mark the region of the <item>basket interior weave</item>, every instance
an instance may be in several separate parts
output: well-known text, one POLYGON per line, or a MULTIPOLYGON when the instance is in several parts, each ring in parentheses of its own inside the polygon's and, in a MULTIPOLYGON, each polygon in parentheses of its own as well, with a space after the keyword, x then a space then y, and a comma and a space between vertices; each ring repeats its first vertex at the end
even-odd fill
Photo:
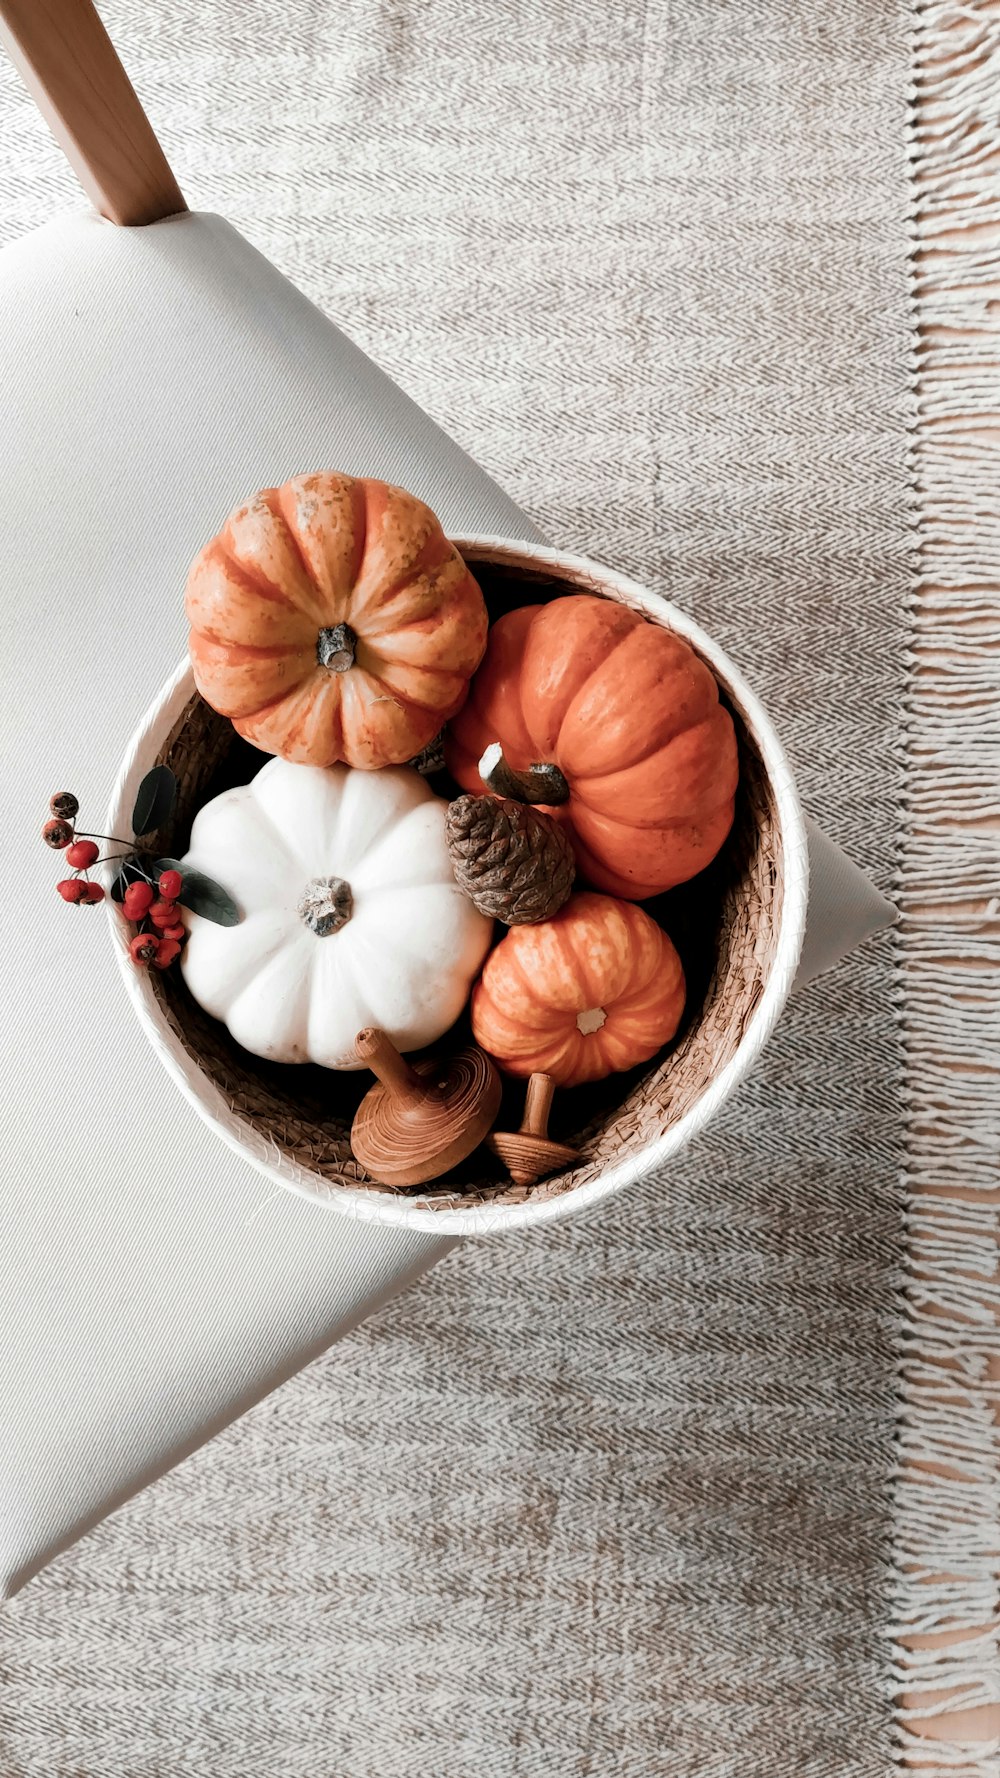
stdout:
MULTIPOLYGON (((720 856, 695 880, 642 905, 664 926, 680 952, 689 989, 684 1020, 676 1038, 651 1063, 606 1081, 556 1093, 549 1134, 580 1149, 580 1165, 527 1188, 515 1186, 487 1150, 479 1149, 456 1174, 405 1194, 423 1206, 449 1208, 469 1203, 513 1204, 572 1191, 630 1153, 640 1152, 688 1111, 734 1054, 765 985, 775 951, 782 891, 782 848, 773 792, 748 722, 728 687, 722 687, 737 729, 741 770, 734 828, 720 856)), ((271 1145, 314 1175, 317 1190, 388 1191, 368 1177, 351 1155, 350 1123, 371 1076, 270 1063, 248 1054, 192 999, 178 970, 154 977, 165 1018, 187 1052, 210 1079, 233 1112, 271 1145)), ((158 755, 178 778, 179 792, 171 824, 156 837, 160 852, 182 857, 197 809, 223 789, 250 779, 266 760, 195 694, 158 755)), ((538 573, 503 549, 465 551, 486 597, 492 621, 509 608, 571 591, 609 592, 593 575, 538 573)), ((523 1108, 524 1082, 507 1081, 497 1128, 517 1129, 523 1108)), ((430 780, 442 795, 453 793, 449 779, 430 780)), ((470 1039, 465 1024, 456 1027, 455 1043, 470 1039)))

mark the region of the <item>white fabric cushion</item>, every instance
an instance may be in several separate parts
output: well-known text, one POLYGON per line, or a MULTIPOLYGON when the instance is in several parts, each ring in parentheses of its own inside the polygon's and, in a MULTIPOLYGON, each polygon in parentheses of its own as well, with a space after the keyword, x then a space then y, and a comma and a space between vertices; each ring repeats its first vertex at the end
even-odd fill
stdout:
POLYGON ((188 559, 244 494, 320 465, 382 475, 426 497, 451 531, 536 536, 532 526, 486 475, 222 219, 188 214, 146 229, 122 230, 86 213, 60 219, 0 254, 0 361, 5 413, 0 510, 0 576, 5 610, 3 823, 8 879, 2 961, 4 1124, 0 1156, 4 1209, 0 1273, 0 1586, 11 1591, 56 1550, 288 1375, 451 1245, 440 1238, 355 1226, 274 1188, 213 1138, 170 1085, 139 1031, 120 987, 102 912, 60 904, 53 885, 66 869, 38 838, 51 790, 70 788, 82 798, 81 825, 99 829, 117 768, 136 720, 184 651, 183 590, 188 559))

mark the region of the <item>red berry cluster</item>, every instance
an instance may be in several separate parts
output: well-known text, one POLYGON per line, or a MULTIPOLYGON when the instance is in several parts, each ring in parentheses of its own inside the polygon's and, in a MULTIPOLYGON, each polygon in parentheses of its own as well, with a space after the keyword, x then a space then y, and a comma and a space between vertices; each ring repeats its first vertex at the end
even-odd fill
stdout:
POLYGON ((99 861, 99 849, 91 837, 78 838, 73 823, 79 808, 78 799, 71 792, 58 792, 49 799, 52 816, 43 826, 42 835, 47 844, 54 849, 65 851, 67 861, 77 874, 59 881, 56 888, 64 900, 75 905, 95 905, 104 899, 105 892, 101 884, 89 880, 87 873, 90 867, 99 861))
POLYGON ((65 901, 74 905, 94 905, 106 899, 103 885, 88 878, 90 868, 99 863, 125 859, 133 878, 124 892, 121 906, 126 919, 139 927, 128 948, 133 961, 139 967, 167 968, 178 956, 186 934, 177 902, 184 883, 179 871, 167 868, 154 880, 146 871, 139 857, 131 851, 100 855, 97 839, 107 839, 111 845, 127 846, 127 842, 116 840, 111 836, 80 834, 74 823, 80 807, 76 796, 66 791, 54 794, 50 800, 51 818, 43 825, 42 836, 49 846, 64 853, 75 874, 59 881, 56 889, 65 901))
POLYGON ((183 887, 181 873, 171 869, 161 873, 157 882, 158 898, 151 880, 136 880, 130 883, 123 896, 122 909, 127 919, 138 924, 138 930, 129 947, 133 962, 139 967, 167 968, 178 956, 186 934, 177 899, 183 887))

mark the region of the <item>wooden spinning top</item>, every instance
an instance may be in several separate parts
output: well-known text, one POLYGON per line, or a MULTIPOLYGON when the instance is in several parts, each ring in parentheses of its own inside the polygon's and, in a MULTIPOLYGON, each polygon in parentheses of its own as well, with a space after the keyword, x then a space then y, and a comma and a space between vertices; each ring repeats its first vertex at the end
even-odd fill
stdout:
POLYGON ((493 1064, 482 1051, 473 1045, 448 1058, 429 1058, 410 1064, 381 1029, 368 1028, 357 1034, 356 1051, 379 1078, 359 1105, 352 1127, 351 1144, 355 1157, 377 1181, 394 1188, 404 1188, 436 1179, 463 1160, 481 1143, 496 1117, 501 1101, 501 1079, 493 1064))
POLYGON ((539 1072, 531 1075, 528 1083, 524 1114, 519 1132, 493 1132, 487 1139, 487 1145, 505 1165, 513 1182, 520 1186, 528 1186, 551 1173, 576 1161, 578 1157, 574 1149, 549 1139, 547 1135, 548 1120, 555 1088, 552 1076, 539 1072))

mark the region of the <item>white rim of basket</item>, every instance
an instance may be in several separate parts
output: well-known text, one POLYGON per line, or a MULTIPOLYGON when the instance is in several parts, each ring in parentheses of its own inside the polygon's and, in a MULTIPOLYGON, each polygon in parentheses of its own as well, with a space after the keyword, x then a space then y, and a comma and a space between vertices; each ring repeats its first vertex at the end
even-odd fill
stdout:
MULTIPOLYGON (((276 1156, 275 1146, 241 1119, 171 1031, 146 971, 137 970, 128 956, 128 928, 113 907, 109 910, 112 942, 128 995, 159 1059, 203 1121, 256 1171, 283 1187, 352 1219, 452 1236, 493 1233, 553 1222, 590 1207, 655 1169, 679 1152, 707 1123, 752 1067, 776 1024, 794 982, 804 937, 808 888, 808 854, 803 812, 785 752, 763 706, 719 645, 677 607, 628 578, 588 558, 507 537, 484 535, 453 540, 460 552, 487 551, 509 554, 513 561, 599 581, 623 600, 684 636, 709 663, 751 727, 772 784, 781 832, 785 865, 781 914, 775 955, 766 986, 736 1052, 683 1117, 662 1136, 579 1187, 544 1200, 435 1209, 391 1193, 334 1185, 287 1156, 276 1156)), ((106 831, 114 833, 128 820, 140 780, 196 690, 189 663, 184 660, 133 734, 112 795, 106 831)))

